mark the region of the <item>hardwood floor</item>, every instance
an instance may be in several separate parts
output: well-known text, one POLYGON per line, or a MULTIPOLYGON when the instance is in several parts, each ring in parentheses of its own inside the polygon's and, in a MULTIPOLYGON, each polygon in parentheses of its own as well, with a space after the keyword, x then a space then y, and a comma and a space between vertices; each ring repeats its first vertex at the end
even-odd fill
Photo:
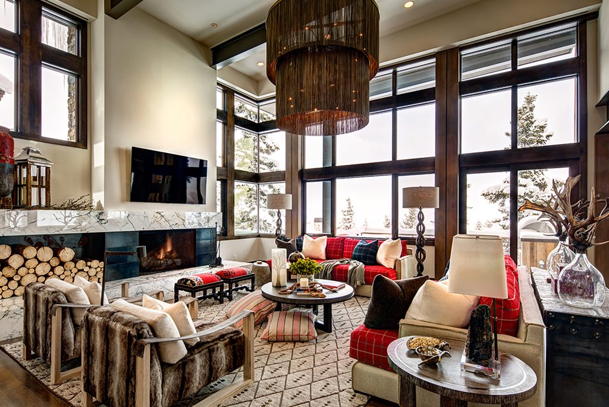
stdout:
POLYGON ((69 404, 55 396, 43 386, 31 375, 4 352, 0 350, 0 405, 3 407, 69 407, 69 404))

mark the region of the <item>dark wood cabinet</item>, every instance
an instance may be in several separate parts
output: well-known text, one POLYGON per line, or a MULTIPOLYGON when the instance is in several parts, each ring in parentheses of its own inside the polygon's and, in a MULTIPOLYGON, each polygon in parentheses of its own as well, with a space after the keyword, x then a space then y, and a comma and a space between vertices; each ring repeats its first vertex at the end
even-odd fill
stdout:
POLYGON ((609 290, 607 290, 607 299, 599 310, 575 308, 562 303, 547 280, 547 271, 533 268, 533 283, 535 294, 541 310, 546 328, 546 406, 561 407, 584 406, 588 407, 607 406, 609 398, 609 290))

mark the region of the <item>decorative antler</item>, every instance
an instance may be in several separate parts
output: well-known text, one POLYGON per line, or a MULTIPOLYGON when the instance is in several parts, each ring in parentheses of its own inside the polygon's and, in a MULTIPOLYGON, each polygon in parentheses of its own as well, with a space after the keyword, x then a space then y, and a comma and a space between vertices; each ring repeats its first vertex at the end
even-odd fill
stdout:
POLYGON ((609 217, 609 198, 600 198, 596 197, 594 188, 592 188, 590 200, 583 199, 571 205, 572 188, 580 181, 580 175, 567 179, 562 189, 559 190, 557 183, 553 182, 553 189, 555 196, 546 202, 536 203, 527 200, 518 210, 534 210, 544 213, 556 229, 557 236, 561 237, 565 232, 570 240, 570 246, 578 252, 584 252, 589 246, 605 244, 609 242, 593 243, 599 223, 609 217), (604 203, 603 209, 596 215, 596 206, 604 203))

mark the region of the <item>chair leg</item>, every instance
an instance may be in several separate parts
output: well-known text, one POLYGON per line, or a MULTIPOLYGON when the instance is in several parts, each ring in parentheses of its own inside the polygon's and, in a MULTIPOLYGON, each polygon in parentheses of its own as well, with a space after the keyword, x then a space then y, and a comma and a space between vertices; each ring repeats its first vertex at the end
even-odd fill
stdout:
POLYGON ((50 365, 51 372, 50 376, 51 384, 58 384, 60 379, 61 371, 61 358, 62 320, 62 308, 57 307, 52 317, 51 330, 51 361, 50 365))
POLYGON ((164 291, 160 290, 162 291, 160 291, 156 294, 156 298, 161 301, 165 300, 164 299, 164 291))
POLYGON ((188 306, 189 311, 190 315, 193 320, 197 319, 198 315, 198 300, 195 299, 195 300, 189 303, 188 306))
POLYGON ((33 359, 33 355, 31 351, 29 350, 25 344, 23 344, 22 349, 22 359, 26 361, 33 359))
POLYGON ((129 296, 129 284, 128 282, 124 282, 121 286, 121 296, 125 298, 128 298, 129 296))
POLYGON ((151 362, 150 358, 151 344, 145 345, 143 357, 136 357, 136 371, 135 380, 136 384, 135 393, 135 407, 150 407, 150 382, 151 378, 150 363, 151 362))

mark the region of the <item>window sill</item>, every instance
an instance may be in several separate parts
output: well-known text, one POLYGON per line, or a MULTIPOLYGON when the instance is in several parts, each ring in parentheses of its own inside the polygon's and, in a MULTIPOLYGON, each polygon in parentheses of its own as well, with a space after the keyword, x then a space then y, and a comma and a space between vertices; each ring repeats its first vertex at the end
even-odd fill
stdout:
POLYGON ((78 148, 83 149, 87 149, 87 142, 73 142, 65 140, 62 140, 45 137, 20 132, 16 132, 10 131, 10 135, 14 138, 50 144, 60 145, 68 147, 78 148))

